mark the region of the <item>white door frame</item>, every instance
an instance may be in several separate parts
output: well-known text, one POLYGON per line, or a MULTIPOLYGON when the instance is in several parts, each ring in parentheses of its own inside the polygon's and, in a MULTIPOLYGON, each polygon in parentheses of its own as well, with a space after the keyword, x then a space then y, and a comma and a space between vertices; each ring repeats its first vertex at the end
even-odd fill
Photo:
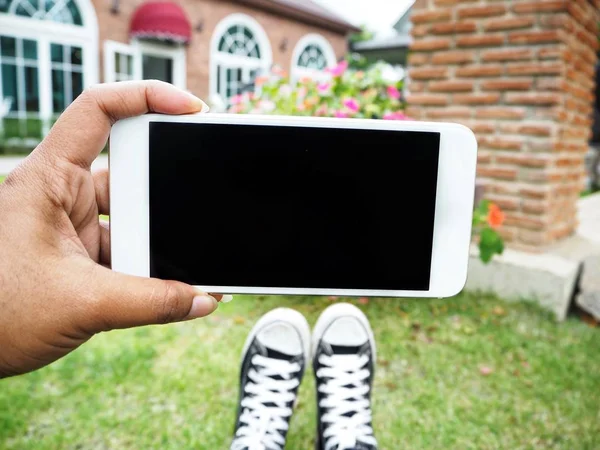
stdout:
POLYGON ((186 89, 186 47, 182 44, 178 44, 171 47, 137 39, 132 39, 131 44, 126 44, 114 41, 104 41, 104 82, 111 82, 116 81, 114 54, 117 53, 128 55, 132 57, 132 79, 137 80, 143 79, 143 55, 147 55, 171 59, 173 63, 172 68, 172 84, 182 89, 186 89))

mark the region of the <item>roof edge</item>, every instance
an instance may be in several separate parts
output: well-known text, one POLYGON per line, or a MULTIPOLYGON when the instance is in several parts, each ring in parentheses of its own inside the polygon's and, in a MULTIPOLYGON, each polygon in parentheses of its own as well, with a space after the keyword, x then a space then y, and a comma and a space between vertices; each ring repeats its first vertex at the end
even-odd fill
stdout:
POLYGON ((347 22, 342 19, 337 20, 320 16, 304 10, 289 5, 278 3, 268 0, 236 0, 234 1, 248 6, 285 17, 297 20, 308 24, 317 26, 342 34, 346 34, 354 32, 361 32, 360 28, 347 22))

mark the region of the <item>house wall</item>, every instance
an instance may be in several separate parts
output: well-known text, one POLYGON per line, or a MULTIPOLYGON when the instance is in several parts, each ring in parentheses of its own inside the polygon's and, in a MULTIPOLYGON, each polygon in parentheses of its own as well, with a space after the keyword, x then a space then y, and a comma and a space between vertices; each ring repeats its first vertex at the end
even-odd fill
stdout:
MULTIPOLYGON (((236 3, 220 0, 172 0, 184 9, 192 25, 193 33, 191 41, 186 49, 187 73, 187 88, 197 95, 207 98, 209 87, 209 78, 210 42, 216 25, 227 16, 234 13, 242 13, 251 16, 263 27, 271 44, 274 62, 289 71, 291 64, 292 53, 297 42, 307 33, 317 33, 327 39, 333 48, 337 58, 341 58, 347 50, 347 42, 345 36, 317 27, 295 21, 262 11, 258 11, 236 3), (284 51, 279 47, 284 38, 288 41, 284 51), (203 25, 202 31, 196 31, 196 27, 201 21, 203 25)), ((129 25, 133 13, 144 0, 120 0, 118 14, 111 13, 111 2, 103 0, 92 0, 95 6, 99 22, 101 81, 103 77, 103 51, 102 44, 106 39, 129 44, 129 25)))
POLYGON ((479 142, 478 177, 485 186, 485 196, 506 210, 506 225, 501 232, 512 246, 534 250, 550 245, 574 233, 577 226, 577 202, 584 183, 584 156, 588 149, 598 47, 599 0, 417 0, 412 13, 414 43, 410 57, 410 116, 425 120, 459 122, 469 126, 476 134, 479 142))

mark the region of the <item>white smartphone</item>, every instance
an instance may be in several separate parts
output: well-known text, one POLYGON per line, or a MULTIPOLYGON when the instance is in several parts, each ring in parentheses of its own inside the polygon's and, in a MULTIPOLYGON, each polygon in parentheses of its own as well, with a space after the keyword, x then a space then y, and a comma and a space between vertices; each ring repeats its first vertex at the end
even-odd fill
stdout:
POLYGON ((216 114, 200 114, 184 116, 147 115, 118 122, 112 129, 110 141, 111 247, 112 269, 129 274, 179 280, 214 293, 232 293, 415 297, 446 297, 459 293, 466 281, 474 197, 477 143, 470 129, 456 124, 347 119, 216 114))

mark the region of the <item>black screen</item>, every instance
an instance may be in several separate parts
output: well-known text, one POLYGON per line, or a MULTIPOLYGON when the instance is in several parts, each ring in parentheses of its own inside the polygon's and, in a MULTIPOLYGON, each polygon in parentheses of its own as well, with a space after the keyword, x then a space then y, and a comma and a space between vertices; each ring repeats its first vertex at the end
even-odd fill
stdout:
POLYGON ((180 280, 194 285, 399 290, 429 290, 440 137, 439 133, 243 125, 199 124, 150 122, 149 174, 150 254, 150 276, 180 280))

